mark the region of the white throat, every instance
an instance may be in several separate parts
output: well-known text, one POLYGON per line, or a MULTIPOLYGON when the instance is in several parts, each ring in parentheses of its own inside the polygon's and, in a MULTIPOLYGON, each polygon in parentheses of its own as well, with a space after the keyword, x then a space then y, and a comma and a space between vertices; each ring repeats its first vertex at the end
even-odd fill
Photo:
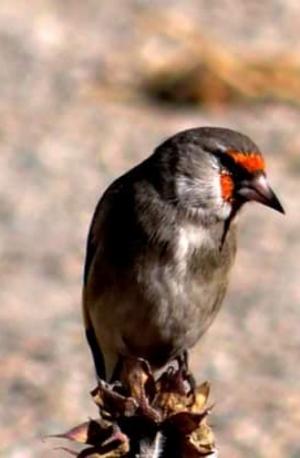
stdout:
POLYGON ((186 265, 191 254, 195 251, 202 247, 206 247, 208 248, 213 246, 213 241, 208 227, 194 223, 186 222, 181 225, 178 230, 177 238, 176 251, 176 256, 178 263, 180 271, 185 271, 186 265))

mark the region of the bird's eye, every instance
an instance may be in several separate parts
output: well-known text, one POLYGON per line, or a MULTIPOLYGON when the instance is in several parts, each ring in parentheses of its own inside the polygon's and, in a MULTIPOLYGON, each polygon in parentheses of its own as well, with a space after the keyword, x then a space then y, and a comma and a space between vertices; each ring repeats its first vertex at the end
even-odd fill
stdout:
POLYGON ((231 156, 226 154, 227 153, 223 153, 217 155, 220 165, 221 163, 222 168, 224 168, 234 173, 234 172, 236 168, 236 164, 234 160, 231 156))
POLYGON ((239 157, 237 154, 233 154, 233 151, 220 148, 216 148, 207 150, 209 153, 216 157, 220 165, 220 171, 226 171, 231 174, 234 180, 237 181, 249 178, 251 174, 250 168, 245 166, 245 163, 249 162, 248 156, 246 156, 242 153, 239 153, 239 157), (246 157, 247 160, 240 160, 240 157, 246 157))
POLYGON ((236 163, 233 157, 222 150, 217 149, 219 150, 214 150, 209 152, 212 154, 216 157, 220 165, 220 169, 222 170, 226 170, 234 175, 238 172, 238 168, 236 163))

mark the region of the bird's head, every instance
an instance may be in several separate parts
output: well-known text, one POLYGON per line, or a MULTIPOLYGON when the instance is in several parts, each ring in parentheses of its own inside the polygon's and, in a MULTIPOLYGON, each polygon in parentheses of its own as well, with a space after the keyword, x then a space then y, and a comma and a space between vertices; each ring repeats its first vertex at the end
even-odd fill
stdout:
POLYGON ((165 142, 157 149, 164 172, 164 181, 167 191, 187 215, 202 220, 202 222, 227 221, 229 226, 232 219, 245 203, 251 201, 258 202, 284 214, 283 208, 268 182, 264 158, 258 148, 248 137, 230 129, 203 127, 180 132, 165 142))

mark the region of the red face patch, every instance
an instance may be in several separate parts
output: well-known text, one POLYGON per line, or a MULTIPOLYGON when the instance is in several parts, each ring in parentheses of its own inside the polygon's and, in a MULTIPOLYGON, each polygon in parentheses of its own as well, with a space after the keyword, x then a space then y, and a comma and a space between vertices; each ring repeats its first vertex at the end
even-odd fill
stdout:
POLYGON ((249 172, 251 173, 262 172, 265 170, 265 163, 263 158, 260 154, 256 152, 250 153, 245 153, 237 151, 231 150, 227 152, 234 160, 237 164, 241 166, 249 172))
POLYGON ((234 182, 232 177, 230 173, 224 170, 225 171, 222 171, 220 176, 221 188, 222 197, 225 201, 229 201, 231 200, 233 196, 234 186, 234 182))

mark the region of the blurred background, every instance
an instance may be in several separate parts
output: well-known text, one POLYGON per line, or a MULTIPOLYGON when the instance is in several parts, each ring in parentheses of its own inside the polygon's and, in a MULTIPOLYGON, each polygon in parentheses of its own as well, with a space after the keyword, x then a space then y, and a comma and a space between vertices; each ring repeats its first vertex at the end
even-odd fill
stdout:
POLYGON ((240 219, 239 251, 226 302, 219 316, 193 356, 193 366, 199 380, 210 379, 215 406, 212 418, 221 458, 299 458, 300 400, 300 308, 299 264, 300 86, 300 3, 295 0, 250 1, 148 0, 0 0, 0 175, 1 278, 0 299, 0 388, 1 404, 0 455, 7 458, 46 458, 65 456, 53 440, 42 441, 43 436, 63 431, 97 413, 88 394, 95 384, 92 364, 81 322, 81 282, 86 234, 97 199, 110 181, 148 155, 159 142, 177 131, 195 126, 212 125, 234 128, 247 134, 261 147, 267 159, 270 179, 287 212, 286 218, 261 206, 249 205, 240 219))

